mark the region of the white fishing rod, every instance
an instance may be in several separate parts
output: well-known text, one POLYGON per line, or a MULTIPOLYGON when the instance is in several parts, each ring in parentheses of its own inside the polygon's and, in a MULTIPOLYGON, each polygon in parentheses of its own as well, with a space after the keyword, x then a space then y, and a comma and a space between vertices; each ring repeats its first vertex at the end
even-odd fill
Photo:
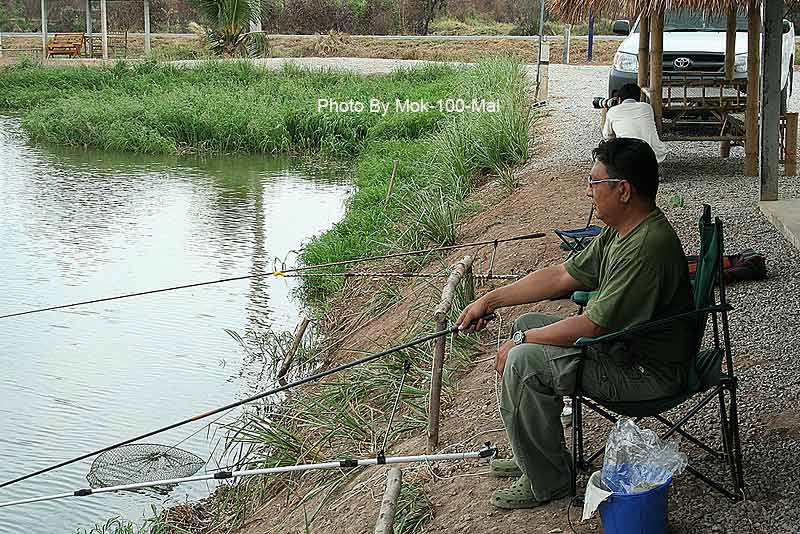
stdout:
POLYGON ((82 497, 105 493, 136 490, 160 486, 166 486, 189 482, 202 481, 214 479, 223 480, 245 477, 293 472, 332 469, 353 468, 374 465, 445 461, 462 461, 470 459, 490 458, 497 454, 497 448, 487 442, 479 451, 473 452, 404 456, 386 457, 380 454, 376 458, 356 459, 343 459, 334 461, 319 463, 246 470, 222 471, 186 477, 96 488, 81 488, 74 491, 4 502, 0 503, 0 508, 45 501, 74 497, 82 497))

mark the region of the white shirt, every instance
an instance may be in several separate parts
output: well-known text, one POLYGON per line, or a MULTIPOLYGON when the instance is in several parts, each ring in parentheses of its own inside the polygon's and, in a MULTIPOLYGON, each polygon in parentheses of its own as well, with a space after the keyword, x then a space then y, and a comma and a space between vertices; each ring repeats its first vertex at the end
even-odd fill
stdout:
POLYGON ((659 164, 664 161, 666 154, 665 144, 660 140, 655 124, 653 109, 650 104, 643 102, 638 102, 632 99, 627 99, 621 103, 608 109, 603 129, 603 137, 607 139, 614 137, 636 138, 647 142, 653 150, 659 164))

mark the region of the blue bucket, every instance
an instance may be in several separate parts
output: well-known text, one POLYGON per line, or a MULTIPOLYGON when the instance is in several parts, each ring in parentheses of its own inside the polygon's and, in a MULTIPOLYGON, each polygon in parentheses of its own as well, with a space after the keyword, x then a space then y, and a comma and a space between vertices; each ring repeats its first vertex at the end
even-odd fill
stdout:
POLYGON ((602 524, 605 534, 668 534, 668 504, 667 495, 672 479, 670 478, 660 486, 638 493, 625 493, 615 492, 599 505, 599 510, 602 524))

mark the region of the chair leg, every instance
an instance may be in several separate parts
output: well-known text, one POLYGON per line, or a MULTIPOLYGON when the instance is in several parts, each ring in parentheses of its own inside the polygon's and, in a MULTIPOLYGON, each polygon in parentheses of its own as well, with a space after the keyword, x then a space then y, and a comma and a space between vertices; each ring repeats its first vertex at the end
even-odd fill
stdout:
POLYGON ((571 491, 572 496, 577 496, 578 457, 578 448, 577 444, 578 440, 578 427, 582 424, 577 407, 580 402, 579 395, 573 394, 571 398, 572 400, 572 468, 571 491))
POLYGON ((743 465, 741 445, 739 431, 738 413, 736 399, 736 379, 734 378, 730 386, 730 403, 729 407, 730 415, 729 420, 733 458, 736 475, 734 478, 734 487, 738 498, 744 498, 744 482, 743 465))

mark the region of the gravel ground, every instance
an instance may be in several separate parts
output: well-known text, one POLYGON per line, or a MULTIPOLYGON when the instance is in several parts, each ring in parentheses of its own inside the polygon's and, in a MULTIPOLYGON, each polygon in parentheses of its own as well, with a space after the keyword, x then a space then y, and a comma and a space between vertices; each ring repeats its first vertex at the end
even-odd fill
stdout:
MULTIPOLYGON (((685 474, 677 481, 672 492, 670 518, 672 529, 677 532, 800 532, 800 498, 798 494, 800 443, 800 413, 797 409, 800 379, 794 359, 800 342, 796 296, 800 291, 800 254, 767 220, 758 210, 759 180, 743 176, 743 148, 734 148, 730 160, 719 158, 718 143, 668 143, 668 157, 662 170, 665 177, 659 192, 659 202, 691 253, 696 249, 696 221, 703 203, 710 203, 713 214, 723 219, 727 254, 751 247, 767 256, 769 278, 765 281, 736 284, 729 288, 728 296, 735 309, 731 315, 732 345, 740 384, 739 393, 747 501, 733 504, 685 474), (677 192, 685 197, 685 207, 672 209, 667 200, 677 192)), ((591 150, 599 140, 599 112, 591 107, 591 97, 605 95, 608 67, 551 65, 549 111, 551 118, 545 141, 553 149, 546 157, 535 162, 533 168, 548 169, 585 160, 588 173, 591 150)), ((797 177, 781 178, 779 192, 781 198, 800 198, 800 184, 797 177)), ((710 415, 694 429, 708 434, 712 419, 710 415)), ((800 91, 790 101, 790 110, 800 109, 800 91)))

